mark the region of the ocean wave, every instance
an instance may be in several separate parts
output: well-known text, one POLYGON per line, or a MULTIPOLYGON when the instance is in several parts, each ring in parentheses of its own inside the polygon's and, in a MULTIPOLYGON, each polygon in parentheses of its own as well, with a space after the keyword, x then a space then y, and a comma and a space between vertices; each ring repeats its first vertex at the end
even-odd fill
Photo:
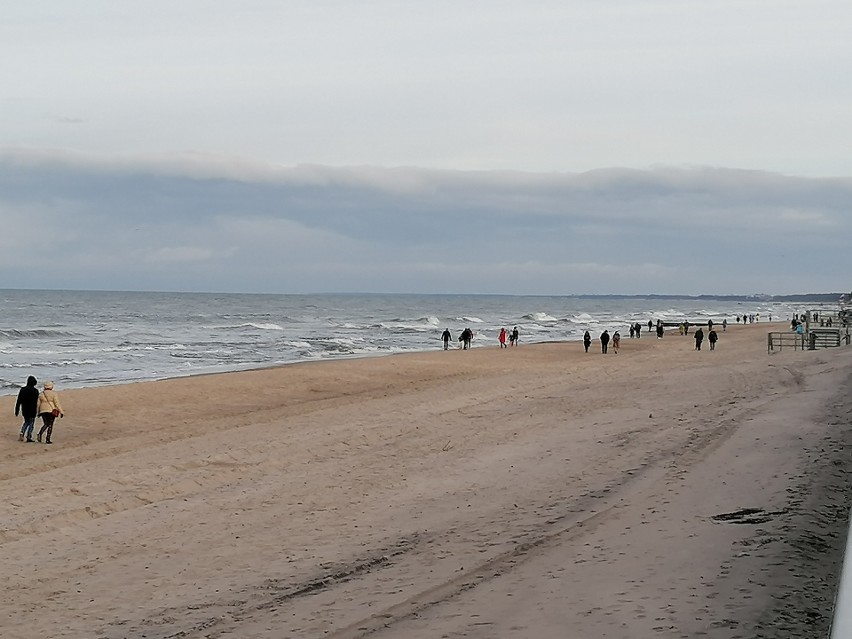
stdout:
POLYGON ((245 322, 238 324, 232 324, 212 325, 202 326, 203 330, 216 331, 222 331, 244 329, 257 329, 262 330, 285 331, 284 327, 277 323, 253 322, 245 322))
POLYGON ((318 355, 330 354, 328 353, 339 354, 355 354, 355 341, 347 338, 329 337, 324 338, 310 338, 307 340, 311 349, 315 351, 319 351, 318 355))
POLYGON ((273 323, 259 323, 249 322, 241 325, 240 328, 256 328, 262 330, 268 330, 281 331, 285 330, 281 325, 273 323))
POLYGON ((552 316, 546 313, 542 312, 535 312, 523 316, 524 319, 531 320, 537 322, 552 322, 554 323, 559 321, 558 318, 552 316))
POLYGON ((484 320, 478 317, 472 316, 461 316, 463 317, 457 319, 460 321, 472 323, 484 323, 484 320))
POLYGON ((395 332, 422 332, 433 331, 436 329, 436 325, 425 322, 414 323, 401 321, 391 321, 387 322, 381 322, 373 327, 395 332))
POLYGON ((11 340, 42 338, 65 337, 74 336, 74 333, 65 331, 45 329, 31 329, 27 330, 9 329, 0 329, 0 339, 4 338, 11 340))
POLYGON ((12 369, 31 368, 61 367, 76 366, 81 366, 96 365, 102 363, 102 360, 92 359, 67 359, 65 360, 52 360, 40 361, 18 362, 6 362, 0 363, 0 368, 8 368, 12 369))

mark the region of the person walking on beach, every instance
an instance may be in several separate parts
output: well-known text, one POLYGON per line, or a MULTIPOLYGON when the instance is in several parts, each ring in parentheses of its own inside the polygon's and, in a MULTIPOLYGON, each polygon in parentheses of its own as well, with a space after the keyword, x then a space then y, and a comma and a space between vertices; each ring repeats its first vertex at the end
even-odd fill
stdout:
POLYGON ((443 346, 444 350, 448 350, 449 346, 449 342, 452 340, 452 336, 448 328, 446 328, 442 335, 443 346))
POLYGON ((462 332, 459 339, 463 344, 463 349, 466 350, 470 348, 473 337, 473 333, 470 328, 465 328, 462 332))
POLYGON ((727 320, 725 317, 722 322, 723 332, 725 332, 727 327, 727 320))
POLYGON ((510 343, 513 347, 518 345, 519 337, 519 333, 518 328, 519 327, 515 326, 512 331, 510 337, 510 343))
POLYGON ((704 336, 702 328, 699 326, 696 331, 694 336, 695 342, 695 350, 700 351, 704 336))
POLYGON ((635 329, 635 334, 637 339, 642 337, 641 336, 641 331, 642 327, 640 323, 636 322, 634 327, 635 329))
POLYGON ((588 353, 589 349, 592 339, 590 334, 588 330, 584 333, 583 341, 585 352, 588 353))
POLYGON ((615 331, 615 332, 612 337, 612 342, 615 355, 616 354, 618 353, 618 349, 620 345, 620 335, 619 331, 615 331))
POLYGON ((503 327, 500 331, 498 339, 500 344, 500 348, 507 348, 506 339, 507 341, 507 332, 505 328, 503 327))
POLYGON ((653 321, 649 319, 648 324, 648 330, 650 333, 654 326, 653 321))
POLYGON ((54 390, 54 385, 52 381, 44 382, 43 391, 39 396, 37 414, 42 417, 43 425, 38 433, 37 438, 38 442, 42 442, 42 438, 46 433, 45 444, 52 444, 51 438, 54 424, 56 417, 64 417, 64 413, 62 409, 58 394, 54 390))
POLYGON ((708 339, 711 351, 715 351, 715 346, 718 339, 718 335, 714 329, 711 329, 708 333, 708 339))
POLYGON ((15 417, 21 414, 23 418, 23 422, 19 436, 19 441, 33 442, 32 435, 37 414, 39 396, 39 392, 37 388, 37 379, 33 376, 29 376, 27 380, 26 386, 20 388, 15 406, 15 417))
POLYGON ((606 354, 608 351, 608 345, 610 340, 610 336, 606 328, 600 336, 600 340, 601 344, 602 354, 606 354))

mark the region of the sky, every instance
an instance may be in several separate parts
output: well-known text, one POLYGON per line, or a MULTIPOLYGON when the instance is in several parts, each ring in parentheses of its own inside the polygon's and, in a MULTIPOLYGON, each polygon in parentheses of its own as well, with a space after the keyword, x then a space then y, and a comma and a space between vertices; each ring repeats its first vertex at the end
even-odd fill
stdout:
POLYGON ((843 266, 852 234, 852 38, 852 3, 837 1, 655 1, 406 2, 145 0, 33 0, 0 8, 0 288, 34 288, 246 292, 370 292, 560 294, 778 294, 852 290, 843 266))

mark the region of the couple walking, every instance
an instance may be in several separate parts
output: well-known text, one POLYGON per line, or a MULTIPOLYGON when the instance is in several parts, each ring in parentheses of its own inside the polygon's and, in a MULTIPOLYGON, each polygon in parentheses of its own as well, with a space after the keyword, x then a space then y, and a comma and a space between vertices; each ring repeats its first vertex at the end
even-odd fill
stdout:
POLYGON ((498 338, 501 348, 508 348, 506 341, 508 338, 510 346, 517 346, 519 339, 519 331, 516 325, 510 333, 505 328, 501 328, 498 338))
POLYGON ((15 407, 15 415, 23 414, 23 422, 19 436, 19 441, 34 442, 32 435, 37 415, 42 418, 43 425, 37 435, 38 442, 42 442, 42 437, 46 435, 44 443, 51 444, 51 438, 54 424, 56 417, 65 417, 62 409, 58 394, 53 390, 54 386, 53 382, 45 382, 41 394, 37 388, 37 379, 30 375, 27 380, 27 385, 20 389, 15 407))

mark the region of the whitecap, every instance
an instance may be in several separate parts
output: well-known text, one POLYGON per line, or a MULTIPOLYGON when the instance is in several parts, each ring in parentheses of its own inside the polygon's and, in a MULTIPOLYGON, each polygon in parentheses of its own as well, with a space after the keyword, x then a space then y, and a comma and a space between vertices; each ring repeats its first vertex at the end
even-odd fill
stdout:
POLYGON ((272 330, 281 331, 286 330, 281 326, 274 323, 256 323, 250 322, 241 325, 240 327, 250 327, 259 329, 264 330, 272 330))
POLYGON ((538 322, 558 322, 558 319, 546 313, 542 312, 536 312, 524 316, 525 319, 529 319, 538 322))

